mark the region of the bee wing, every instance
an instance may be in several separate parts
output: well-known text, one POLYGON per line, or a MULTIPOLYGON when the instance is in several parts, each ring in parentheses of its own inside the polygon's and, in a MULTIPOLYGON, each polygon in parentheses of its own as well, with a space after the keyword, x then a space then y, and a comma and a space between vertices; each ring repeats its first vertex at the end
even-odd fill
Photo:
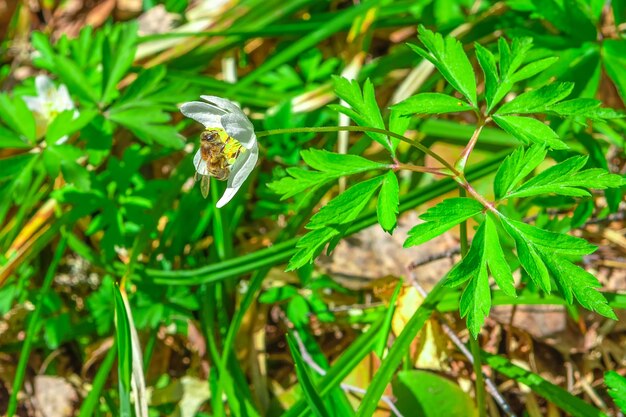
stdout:
POLYGON ((210 176, 202 175, 201 178, 200 188, 201 190, 202 196, 206 199, 208 196, 210 185, 210 176))

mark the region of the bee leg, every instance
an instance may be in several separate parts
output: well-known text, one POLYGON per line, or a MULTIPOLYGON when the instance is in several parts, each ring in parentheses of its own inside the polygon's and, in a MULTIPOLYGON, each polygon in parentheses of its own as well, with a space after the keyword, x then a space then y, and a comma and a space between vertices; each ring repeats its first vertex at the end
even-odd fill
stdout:
POLYGON ((210 176, 204 175, 202 176, 201 177, 201 182, 200 187, 202 196, 206 199, 208 196, 209 191, 210 187, 210 176))

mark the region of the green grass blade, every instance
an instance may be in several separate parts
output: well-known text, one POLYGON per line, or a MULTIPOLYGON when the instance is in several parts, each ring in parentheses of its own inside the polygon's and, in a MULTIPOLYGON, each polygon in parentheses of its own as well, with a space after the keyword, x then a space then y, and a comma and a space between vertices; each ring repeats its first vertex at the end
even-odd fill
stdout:
POLYGON ((22 350, 20 354, 15 376, 13 381, 12 392, 10 397, 6 416, 13 417, 17 409, 17 396, 21 388, 24 381, 27 366, 35 337, 42 325, 41 319, 44 297, 50 289, 52 283, 57 269, 66 247, 67 239, 63 236, 56 248, 53 259, 47 271, 41 288, 37 300, 35 309, 30 319, 25 339, 22 350))
POLYGON ((537 394, 556 405, 570 415, 577 417, 606 417, 606 415, 594 407, 583 400, 571 394, 566 390, 545 380, 539 375, 515 365, 511 363, 508 359, 482 351, 481 355, 485 364, 490 366, 496 371, 503 375, 527 386, 537 394))
POLYGON ((131 392, 132 356, 132 350, 130 330, 130 326, 121 292, 116 284, 114 287, 115 311, 116 335, 116 341, 118 356, 119 402, 120 400, 120 416, 124 417, 131 416, 130 398, 131 392))
POLYGON ((365 395, 357 412, 357 417, 368 417, 373 415, 384 392, 410 347, 410 345, 427 320, 435 310, 438 303, 448 289, 442 285, 445 280, 445 276, 439 282, 431 291, 406 325, 402 332, 395 341, 374 377, 365 395))
POLYGON ((99 403, 102 391, 113 366, 114 363, 117 356, 117 347, 114 345, 108 352, 105 358, 97 372, 92 384, 91 388, 80 409, 78 417, 89 417, 93 416, 99 403))
POLYGON ((365 2, 363 4, 345 9, 335 17, 319 27, 319 29, 308 34, 279 53, 269 59, 237 84, 232 91, 238 91, 248 87, 266 73, 289 61, 304 52, 320 43, 320 42, 352 24, 353 20, 366 12, 378 2, 365 2))
MULTIPOLYGON (((347 376, 373 349, 377 341, 377 336, 381 329, 383 320, 379 319, 378 321, 374 322, 368 330, 354 341, 333 364, 324 377, 316 384, 316 388, 320 395, 324 396, 337 387, 347 376)), ((301 399, 282 415, 282 417, 303 417, 307 412, 308 409, 306 400, 301 399)))
POLYGON ((287 341, 294 361, 297 378, 309 407, 316 417, 330 417, 331 413, 326 408, 322 399, 313 383, 308 371, 308 365, 305 363, 296 341, 292 335, 287 334, 287 341))
POLYGON ((402 279, 398 283, 390 300, 389 307, 385 315, 385 319, 382 330, 380 333, 378 342, 377 346, 375 350, 379 358, 383 358, 384 351, 387 345, 389 334, 391 330, 393 316, 396 308, 396 302, 403 284, 402 279))

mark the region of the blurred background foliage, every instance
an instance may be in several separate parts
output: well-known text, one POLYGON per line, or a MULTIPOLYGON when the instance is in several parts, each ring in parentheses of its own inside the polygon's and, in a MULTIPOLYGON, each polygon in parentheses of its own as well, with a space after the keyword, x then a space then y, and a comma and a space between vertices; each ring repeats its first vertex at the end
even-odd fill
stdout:
MULTIPOLYGON (((239 102, 259 130, 309 126, 331 126, 346 122, 326 105, 336 101, 330 75, 372 81, 382 110, 418 91, 451 91, 437 72, 404 44, 415 41, 418 23, 459 38, 470 52, 475 41, 492 50, 500 37, 532 36, 535 45, 527 60, 558 56, 556 65, 525 82, 524 88, 535 88, 555 79, 576 83, 572 97, 600 98, 605 106, 623 110, 626 97, 626 6, 623 1, 586 0, 323 0, 180 0, 28 1, 0 0, 0 411, 25 416, 118 415, 120 401, 114 315, 120 308, 113 291, 120 283, 140 337, 151 416, 236 415, 327 415, 351 415, 363 392, 338 386, 340 382, 366 390, 385 350, 388 333, 398 334, 422 298, 408 287, 392 295, 406 264, 455 257, 459 247, 455 240, 398 257, 399 248, 375 225, 375 211, 365 212, 348 230, 357 252, 344 249, 294 273, 283 272, 310 212, 338 190, 335 185, 285 203, 265 185, 285 176, 287 168, 300 165, 301 149, 341 150, 375 159, 384 150, 365 135, 309 134, 283 134, 262 139, 260 165, 234 200, 221 210, 214 207, 225 185, 214 180, 208 201, 194 185, 191 158, 198 144, 199 126, 181 116, 177 106, 207 93, 239 102), (45 123, 28 109, 23 97, 37 96, 34 76, 46 73, 57 87, 65 84, 76 109, 57 112, 45 123)), ((616 369, 623 377, 626 334, 622 324, 608 324, 528 285, 515 301, 495 291, 494 304, 508 307, 506 319, 489 321, 483 333, 483 348, 498 357, 487 361, 502 396, 516 415, 598 415, 618 412, 603 384, 603 372, 616 369), (537 322, 528 329, 513 318, 517 308, 537 322), (531 317, 524 306, 551 303, 551 308, 531 317), (546 326, 558 326, 553 333, 539 331, 546 326)), ((393 415, 390 407, 405 415, 474 415, 470 363, 448 340, 440 320, 433 317, 407 353, 402 370, 396 374, 382 402, 377 415, 393 415)), ((540 227, 557 231, 575 229, 604 248, 585 262, 603 277, 611 307, 624 310, 624 231, 622 190, 612 189, 576 206, 569 197, 550 197, 511 207, 507 215, 519 219, 535 216, 540 227)), ((624 174, 624 119, 588 124, 575 119, 551 119, 551 124, 573 149, 550 153, 559 161, 574 153, 590 154, 590 165, 624 174)), ((453 159, 471 136, 473 121, 457 116, 411 120, 410 134, 453 159)), ((516 141, 503 131, 488 126, 479 142, 468 177, 487 195, 492 175, 516 141)), ((456 190, 454 183, 415 173, 401 177, 401 213, 430 206, 456 190)), ((439 313, 457 310, 459 292, 438 304, 439 313)), ((465 337, 464 325, 454 313, 441 318, 465 337)), ((424 157, 401 145, 398 157, 402 162, 424 157)), ((419 272, 435 277, 422 283, 428 290, 446 271, 419 272)), ((497 404, 489 398, 489 415, 500 415, 497 404)))

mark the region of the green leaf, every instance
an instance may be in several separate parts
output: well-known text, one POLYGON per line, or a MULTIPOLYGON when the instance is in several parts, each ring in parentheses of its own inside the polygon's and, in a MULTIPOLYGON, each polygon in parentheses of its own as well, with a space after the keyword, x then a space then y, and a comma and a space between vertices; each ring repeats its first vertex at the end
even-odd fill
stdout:
POLYGON ((422 244, 442 234, 451 228, 475 215, 481 213, 484 208, 480 203, 473 199, 467 198, 451 198, 443 201, 425 212, 419 217, 426 222, 418 225, 411 229, 408 233, 408 237, 404 244, 405 248, 422 244))
POLYGON ((478 334, 486 317, 489 313, 491 305, 491 291, 488 278, 488 269, 496 282, 505 293, 511 296, 515 296, 514 280, 510 269, 505 259, 494 222, 489 214, 478 228, 472 242, 470 249, 465 257, 449 272, 445 285, 452 287, 460 285, 469 280, 468 284, 464 290, 460 299, 460 306, 459 310, 461 317, 467 317, 467 327, 475 338, 478 334))
POLYGON ((331 227, 326 227, 314 230, 306 234, 296 242, 296 251, 289 261, 286 271, 290 271, 295 270, 311 262, 322 250, 325 245, 332 239, 342 235, 342 229, 331 227))
MULTIPOLYGON (((475 44, 476 57, 483 71, 485 83, 485 98, 488 111, 497 103, 495 100, 497 90, 500 88, 498 70, 496 66, 496 61, 494 55, 488 50, 476 42, 475 44)), ((511 88, 512 84, 509 83, 508 89, 502 96, 511 88)))
POLYGON ((328 204, 321 208, 319 212, 314 215, 306 226, 307 229, 318 229, 330 225, 338 225, 352 222, 370 201, 376 191, 385 180, 386 176, 379 176, 369 180, 361 182, 351 187, 343 193, 331 200, 328 204))
POLYGON ((518 38, 514 39, 511 46, 501 37, 498 45, 500 61, 500 75, 496 64, 496 60, 493 54, 489 50, 476 43, 475 46, 477 59, 483 71, 485 79, 485 97, 487 104, 487 112, 491 114, 491 111, 504 97, 512 88, 514 84, 531 77, 543 71, 553 64, 558 59, 553 57, 543 59, 529 63, 521 69, 517 70, 523 61, 532 46, 532 38, 518 38))
POLYGON ((613 81, 623 101, 626 102, 626 71, 623 70, 626 66, 626 40, 622 39, 620 40, 608 39, 602 42, 602 54, 604 66, 607 74, 613 81))
POLYGON ((31 142, 36 139, 36 123, 32 112, 27 107, 23 100, 18 97, 12 99, 7 94, 3 93, 0 96, 0 120, 3 120, 10 129, 24 136, 24 138, 31 142))
POLYGON ((332 415, 326 408, 322 399, 318 393, 312 381, 308 371, 308 366, 303 359, 297 343, 293 336, 291 334, 287 334, 287 341, 294 361, 297 378, 309 406, 313 413, 317 417, 329 417, 332 415))
POLYGON ((432 32, 420 24, 419 31, 419 39, 423 43, 427 50, 425 50, 415 45, 409 44, 409 47, 421 56, 429 61, 436 67, 446 80, 470 102, 472 106, 477 107, 476 88, 476 82, 472 66, 468 58, 463 49, 463 45, 459 41, 454 38, 449 36, 444 39, 441 34, 432 32))
POLYGON ((513 276, 510 268, 505 258, 504 254, 497 231, 496 225, 492 219, 492 215, 490 212, 485 219, 485 245, 484 252, 491 275, 498 286, 505 294, 512 297, 516 296, 513 276))
MULTIPOLYGON (((378 339, 381 327, 382 318, 378 318, 366 332, 361 335, 345 349, 317 385, 318 391, 321 396, 325 396, 338 386, 353 369, 360 364, 365 357, 371 352, 378 339)), ((306 400, 300 399, 281 416, 284 417, 292 417, 308 415, 306 407, 306 400)))
POLYGON ((471 279, 461 295, 459 307, 459 311, 461 318, 466 317, 466 327, 474 338, 476 339, 484 322, 489 313, 491 305, 491 291, 489 285, 487 270, 484 264, 477 270, 477 274, 471 279))
POLYGON ((279 303, 280 302, 285 301, 299 294, 296 287, 289 285, 283 285, 285 286, 274 287, 270 288, 259 296, 259 302, 267 304, 279 303))
POLYGON ((444 278, 432 289, 418 308, 395 341, 372 380, 365 395, 362 400, 357 412, 357 417, 371 417, 375 412, 378 403, 386 388, 396 372, 399 365, 410 348, 410 344, 414 341, 417 334, 423 327, 425 323, 435 310, 437 305, 446 292, 446 288, 443 286, 444 278))
POLYGON ((474 402, 470 396, 454 382, 445 377, 432 372, 419 370, 400 371, 392 382, 394 397, 398 399, 395 405, 404 416, 418 415, 424 417, 476 417, 478 413, 474 402))
POLYGON ((499 65, 500 69, 501 81, 510 80, 523 62, 528 52, 532 47, 533 40, 529 37, 517 38, 513 39, 510 47, 503 36, 498 39, 498 47, 500 59, 499 65))
POLYGON ((97 112, 93 110, 86 110, 80 113, 79 117, 74 118, 75 110, 67 110, 57 115, 47 128, 45 140, 50 145, 55 143, 63 137, 71 134, 82 129, 84 127, 97 115, 97 112))
POLYGON ((615 403, 620 409, 622 412, 626 412, 626 378, 625 378, 614 371, 610 371, 605 373, 605 383, 609 389, 608 390, 609 395, 612 397, 615 403))
POLYGON ((481 356, 484 364, 490 367, 507 378, 514 380, 526 386, 539 395, 560 408, 573 417, 606 417, 606 415, 592 405, 568 392, 567 390, 544 379, 539 375, 528 370, 515 365, 502 356, 494 355, 481 351, 481 356))
POLYGON ((331 201, 312 217, 306 228, 314 230, 301 237, 296 246, 297 250, 290 260, 287 271, 299 268, 312 261, 321 251, 326 244, 330 242, 330 251, 349 226, 372 199, 375 192, 387 178, 387 175, 382 175, 354 185, 331 201))
POLYGON ((584 9, 588 8, 589 2, 580 0, 565 0, 561 1, 549 0, 532 0, 533 5, 535 6, 536 12, 544 17, 549 23, 579 42, 587 41, 592 42, 596 40, 597 32, 594 23, 589 15, 584 9))
POLYGON ((502 225, 507 232, 514 240, 516 244, 517 252, 518 257, 522 266, 536 285, 544 291, 549 293, 551 288, 550 279, 547 268, 541 258, 537 248, 531 241, 527 240, 526 236, 520 231, 514 227, 510 220, 503 218, 502 225))
MULTIPOLYGON (((376 101, 374 87, 368 78, 364 83, 362 93, 357 80, 350 81, 342 77, 333 76, 333 82, 336 95, 351 106, 350 108, 340 105, 330 105, 329 107, 348 116, 355 121, 358 125, 385 129, 385 125, 378 105, 376 101)), ((393 155, 395 151, 395 146, 387 136, 381 133, 371 132, 364 132, 374 140, 380 144, 393 155)))
POLYGON ((515 186, 534 170, 537 166, 543 162, 547 153, 546 149, 540 145, 534 145, 525 151, 523 147, 519 148, 506 158, 498 170, 494 180, 494 194, 497 199, 503 199, 515 186))
POLYGON ((591 194, 582 188, 604 189, 609 188, 619 187, 625 184, 624 178, 616 174, 612 174, 601 168, 594 168, 580 171, 587 164, 588 156, 575 156, 547 169, 512 191, 507 194, 506 198, 517 197, 525 197, 552 193, 563 195, 579 197, 590 196, 591 194))
POLYGON ((54 55, 53 60, 55 67, 56 73, 68 88, 70 92, 75 94, 82 100, 92 103, 97 103, 98 99, 97 94, 82 70, 77 64, 70 59, 60 55, 54 55))
POLYGON ((301 193, 308 193, 316 190, 325 184, 342 176, 346 176, 377 169, 387 168, 388 164, 376 162, 354 155, 333 153, 323 150, 309 149, 301 152, 301 156, 306 163, 317 171, 306 170, 301 168, 288 168, 287 172, 290 176, 268 184, 268 187, 276 193, 282 195, 281 200, 289 198, 301 193))
POLYGON ((573 303, 574 296, 583 307, 615 320, 615 315, 603 295, 595 289, 601 285, 595 277, 583 269, 570 262, 566 257, 582 256, 593 252, 596 248, 583 239, 559 233, 551 232, 510 219, 501 216, 502 223, 505 229, 515 240, 518 254, 522 267, 527 271, 531 279, 544 291, 549 292, 551 286, 548 272, 554 277, 561 293, 569 304, 573 303))
POLYGON ((26 153, 26 154, 17 155, 12 157, 4 158, 0 159, 0 182, 12 178, 26 169, 31 162, 38 156, 35 154, 26 153))
POLYGON ((182 138, 175 127, 167 124, 170 120, 170 115, 157 108, 148 108, 139 107, 122 110, 116 109, 111 111, 109 115, 109 119, 124 126, 130 130, 140 139, 149 145, 155 142, 165 147, 176 149, 181 149, 184 144, 182 138))
POLYGON ((590 311, 594 311, 601 315, 617 321, 617 317, 603 295, 596 289, 602 286, 599 281, 590 273, 568 261, 563 259, 556 259, 550 256, 544 251, 544 259, 548 268, 555 279, 560 291, 564 296, 568 303, 572 304, 574 298, 584 307, 590 311))
POLYGON ((399 184, 395 173, 390 170, 386 174, 382 184, 381 190, 378 197, 377 212, 378 222, 384 230, 390 233, 394 230, 397 224, 397 220, 399 201, 399 184))
POLYGON ((588 118, 594 120, 599 120, 617 118, 621 118, 625 115, 612 109, 600 107, 602 103, 598 100, 586 98, 578 98, 560 102, 548 108, 547 111, 562 117, 572 117, 576 116, 588 118))
POLYGON ((23 139, 16 133, 4 128, 5 127, 0 126, 0 149, 7 149, 5 148, 14 149, 26 149, 32 147, 27 141, 23 139))
POLYGON ((511 101, 504 104, 494 113, 500 115, 515 114, 521 114, 546 112, 549 107, 562 100, 570 94, 574 87, 574 83, 553 83, 543 87, 521 94, 511 101))
POLYGON ((119 288, 116 284, 114 287, 115 311, 116 337, 116 342, 118 354, 118 372, 120 405, 120 417, 131 417, 130 401, 131 389, 132 361, 132 349, 129 318, 126 312, 125 304, 119 288))
POLYGON ((127 74, 135 58, 137 47, 136 45, 138 26, 136 22, 117 25, 113 31, 117 32, 104 38, 102 46, 102 72, 103 76, 102 85, 101 102, 108 105, 118 93, 117 85, 122 78, 127 74))
POLYGON ((549 57, 532 62, 528 64, 515 73, 511 77, 511 83, 517 83, 533 76, 545 70, 554 64, 560 58, 556 57, 549 57))
POLYGON ((396 308, 397 299, 399 295, 403 285, 403 281, 399 280, 396 286, 391 298, 389 302, 389 306, 385 314, 385 317, 381 331, 378 336, 379 339, 375 349, 375 352, 380 359, 383 359, 384 352, 387 346, 388 339, 392 328, 392 322, 393 318, 396 308))
POLYGON ((493 115, 493 121, 504 130, 525 144, 532 142, 549 147, 553 149, 567 149, 569 148, 549 126, 534 118, 517 116, 507 116, 493 115))
POLYGON ((474 110, 472 106, 460 99, 440 93, 422 93, 411 97, 391 107, 391 109, 397 111, 402 116, 433 114, 452 113, 470 110, 474 110))

